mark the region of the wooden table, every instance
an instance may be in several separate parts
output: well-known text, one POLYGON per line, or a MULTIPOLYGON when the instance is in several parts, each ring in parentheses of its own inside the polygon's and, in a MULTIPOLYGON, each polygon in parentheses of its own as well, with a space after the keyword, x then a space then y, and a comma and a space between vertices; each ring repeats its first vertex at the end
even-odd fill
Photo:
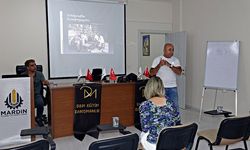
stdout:
MULTIPOLYGON (((103 124, 112 123, 112 117, 117 115, 120 119, 120 123, 126 126, 130 126, 134 124, 134 117, 135 95, 135 83, 102 83, 101 104, 101 118, 100 123, 103 124)), ((62 85, 50 86, 51 92, 51 119, 52 137, 55 138, 73 135, 73 124, 74 112, 73 114, 74 106, 74 87, 72 84, 62 85)))

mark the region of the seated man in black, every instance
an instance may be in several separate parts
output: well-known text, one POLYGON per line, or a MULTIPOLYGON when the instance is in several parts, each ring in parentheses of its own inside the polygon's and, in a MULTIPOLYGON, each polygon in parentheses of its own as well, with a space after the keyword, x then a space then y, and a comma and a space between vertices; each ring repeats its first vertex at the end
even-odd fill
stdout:
POLYGON ((33 78, 34 84, 34 91, 35 107, 37 108, 36 113, 37 114, 36 119, 36 123, 37 121, 38 126, 42 126, 44 125, 42 121, 42 117, 44 109, 44 104, 42 92, 43 88, 43 85, 47 85, 49 84, 48 80, 45 80, 45 78, 42 72, 38 71, 37 70, 35 60, 31 59, 25 61, 25 66, 27 67, 27 71, 23 74, 27 74, 28 76, 33 78))

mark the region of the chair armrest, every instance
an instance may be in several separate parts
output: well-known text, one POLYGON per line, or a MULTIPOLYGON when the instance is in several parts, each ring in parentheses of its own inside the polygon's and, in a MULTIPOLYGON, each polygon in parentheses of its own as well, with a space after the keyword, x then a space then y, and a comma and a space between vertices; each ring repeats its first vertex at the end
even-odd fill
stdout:
POLYGON ((46 136, 47 137, 50 132, 48 127, 34 127, 36 128, 29 129, 25 129, 21 130, 20 136, 24 136, 35 135, 39 135, 46 136))
POLYGON ((21 130, 20 136, 27 136, 38 135, 42 135, 44 139, 48 141, 50 145, 50 149, 53 150, 57 149, 56 148, 56 143, 54 142, 52 137, 50 136, 49 135, 50 131, 48 127, 34 127, 36 128, 29 129, 25 129, 21 130))
POLYGON ((119 125, 118 127, 114 127, 110 124, 103 124, 101 125, 97 125, 97 129, 100 131, 116 130, 122 130, 126 129, 126 127, 120 124, 119 125))

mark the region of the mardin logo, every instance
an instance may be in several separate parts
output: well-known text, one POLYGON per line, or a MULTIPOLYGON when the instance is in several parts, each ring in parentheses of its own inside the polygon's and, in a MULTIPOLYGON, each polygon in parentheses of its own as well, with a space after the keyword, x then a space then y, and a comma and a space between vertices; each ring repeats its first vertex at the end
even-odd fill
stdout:
POLYGON ((92 97, 94 93, 94 97, 96 100, 97 96, 97 89, 93 90, 91 87, 87 86, 85 86, 84 91, 84 99, 90 97, 92 97))
POLYGON ((5 106, 6 104, 7 108, 13 109, 17 109, 19 107, 23 104, 23 100, 19 94, 19 92, 18 94, 14 88, 9 94, 5 101, 5 106))

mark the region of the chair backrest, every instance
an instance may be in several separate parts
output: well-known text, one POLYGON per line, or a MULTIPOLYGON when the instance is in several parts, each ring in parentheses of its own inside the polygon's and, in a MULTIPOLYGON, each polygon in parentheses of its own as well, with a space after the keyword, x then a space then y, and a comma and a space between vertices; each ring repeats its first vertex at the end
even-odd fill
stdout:
POLYGON ((229 140, 238 139, 242 139, 246 137, 248 135, 246 135, 250 121, 250 116, 246 116, 248 117, 237 117, 224 119, 221 123, 218 131, 216 140, 214 144, 217 145, 219 145, 223 139, 231 139, 229 140))
POLYGON ((94 142, 90 144, 89 150, 137 150, 138 147, 139 137, 137 134, 132 134, 128 135, 120 137, 108 139, 97 141, 94 142))
POLYGON ((126 78, 127 81, 131 81, 136 82, 137 80, 137 75, 133 73, 131 73, 127 75, 126 78))
POLYGON ((10 148, 4 149, 7 150, 49 150, 49 141, 45 140, 41 140, 37 141, 30 143, 20 146, 10 148))
POLYGON ((194 123, 187 125, 183 125, 179 126, 171 127, 163 129, 160 133, 156 147, 157 150, 180 150, 187 147, 191 149, 193 144, 194 140, 197 130, 198 126, 196 123, 194 123))
POLYGON ((96 68, 92 70, 93 81, 100 81, 102 76, 102 69, 100 68, 96 68))
MULTIPOLYGON (((26 71, 27 69, 28 68, 24 65, 17 65, 16 68, 16 74, 19 75, 26 71)), ((37 71, 43 72, 43 68, 42 65, 36 65, 37 67, 37 71)))
POLYGON ((248 129, 246 135, 247 136, 249 137, 250 135, 250 123, 249 121, 248 129))

